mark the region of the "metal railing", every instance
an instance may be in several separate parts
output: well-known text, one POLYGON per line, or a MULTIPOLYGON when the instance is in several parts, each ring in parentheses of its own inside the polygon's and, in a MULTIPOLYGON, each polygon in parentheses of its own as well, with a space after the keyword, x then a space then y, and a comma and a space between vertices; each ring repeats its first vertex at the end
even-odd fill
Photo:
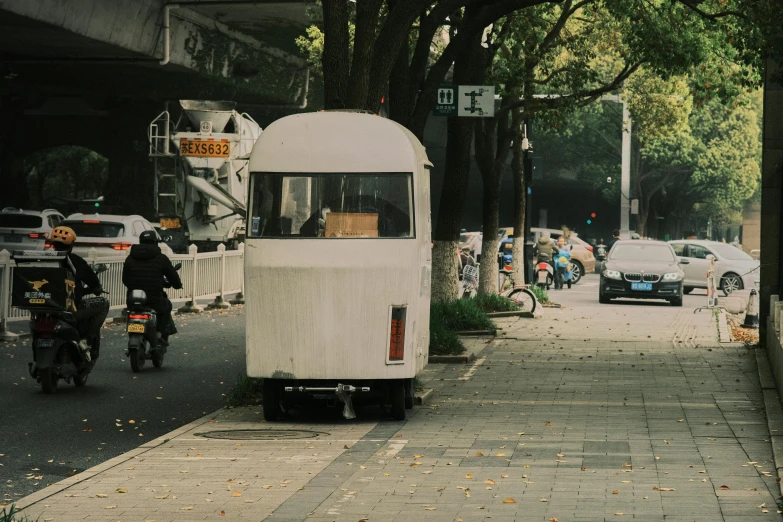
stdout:
MULTIPOLYGON (((244 291, 244 244, 240 244, 238 250, 227 250, 222 243, 216 252, 199 253, 195 245, 190 245, 188 254, 174 254, 166 245, 161 245, 162 250, 171 260, 173 264, 182 263, 179 273, 183 283, 183 289, 166 289, 171 302, 187 302, 187 306, 194 308, 197 300, 215 299, 215 304, 222 304, 225 297, 229 295, 237 295, 240 302, 244 291)), ((95 249, 91 249, 85 259, 91 265, 106 264, 109 269, 99 275, 103 289, 107 291, 111 309, 125 309, 127 290, 122 282, 122 272, 126 255, 101 256, 95 249)), ((28 319, 29 315, 27 311, 11 307, 11 287, 15 264, 9 252, 2 250, 0 254, 0 333, 6 332, 7 321, 28 319)))

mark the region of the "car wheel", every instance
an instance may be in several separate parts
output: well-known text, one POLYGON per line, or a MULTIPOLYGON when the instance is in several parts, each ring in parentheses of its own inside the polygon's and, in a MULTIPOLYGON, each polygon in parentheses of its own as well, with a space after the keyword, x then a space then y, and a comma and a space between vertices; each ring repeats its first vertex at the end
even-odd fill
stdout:
POLYGON ((672 306, 678 307, 682 307, 683 305, 683 300, 682 296, 681 296, 674 298, 670 299, 670 304, 671 302, 672 306))
MULTIPOLYGON (((599 303, 602 304, 609 304, 611 300, 610 298, 604 295, 603 291, 599 289, 599 303)), ((599 284, 603 285, 603 284, 602 280, 599 284)))
POLYGON ((685 294, 690 294, 694 289, 694 287, 686 287, 688 286, 684 287, 683 292, 685 294))
POLYGON ((724 275, 721 279, 721 289, 723 290, 724 296, 728 296, 735 291, 744 289, 743 288, 742 278, 738 275, 733 273, 729 273, 724 275))
POLYGON ((581 262, 577 261, 573 261, 572 265, 571 276, 571 280, 572 284, 577 284, 581 279, 581 278, 585 272, 584 268, 581 262))

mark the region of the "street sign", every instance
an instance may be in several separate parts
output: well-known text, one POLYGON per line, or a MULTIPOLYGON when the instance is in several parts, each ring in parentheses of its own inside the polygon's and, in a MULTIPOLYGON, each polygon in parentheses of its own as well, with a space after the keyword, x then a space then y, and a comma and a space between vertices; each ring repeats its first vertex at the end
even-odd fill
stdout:
POLYGON ((433 109, 433 115, 438 116, 457 116, 457 97, 458 87, 456 86, 446 85, 438 88, 436 103, 433 109))
POLYGON ((632 199, 631 202, 631 214, 636 215, 640 214, 639 213, 639 200, 637 199, 632 199))
POLYGON ((484 117, 493 117, 495 113, 495 105, 494 86, 471 86, 443 85, 438 90, 435 104, 433 108, 433 116, 484 117))
POLYGON ((495 105, 494 86, 459 86, 458 107, 457 115, 461 117, 494 117, 495 105))
POLYGON ((200 130, 201 134, 211 134, 212 132, 212 121, 201 121, 200 124, 200 130))

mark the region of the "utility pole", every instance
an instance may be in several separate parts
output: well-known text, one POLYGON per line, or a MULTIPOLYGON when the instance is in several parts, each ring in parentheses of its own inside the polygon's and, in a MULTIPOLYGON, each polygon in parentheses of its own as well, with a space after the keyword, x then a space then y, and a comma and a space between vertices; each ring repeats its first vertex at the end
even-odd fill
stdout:
POLYGON ((623 99, 618 97, 623 107, 622 157, 621 164, 621 201, 620 238, 625 239, 630 239, 630 215, 631 205, 630 198, 631 156, 632 148, 631 134, 632 130, 632 122, 627 102, 623 99))

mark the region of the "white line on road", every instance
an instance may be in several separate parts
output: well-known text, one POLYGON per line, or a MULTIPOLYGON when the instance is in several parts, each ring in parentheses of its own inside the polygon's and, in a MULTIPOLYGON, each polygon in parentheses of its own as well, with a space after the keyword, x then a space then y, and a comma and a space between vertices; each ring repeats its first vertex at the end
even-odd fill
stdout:
POLYGON ((478 369, 485 361, 486 357, 482 357, 475 362, 465 375, 459 377, 459 380, 467 381, 475 374, 478 369))

